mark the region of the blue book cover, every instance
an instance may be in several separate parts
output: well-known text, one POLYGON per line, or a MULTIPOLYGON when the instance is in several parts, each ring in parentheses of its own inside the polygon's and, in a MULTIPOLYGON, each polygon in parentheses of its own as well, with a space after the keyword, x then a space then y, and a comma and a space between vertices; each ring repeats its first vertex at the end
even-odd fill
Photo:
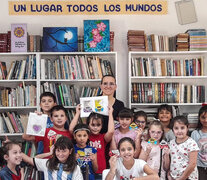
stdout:
POLYGON ((78 51, 78 31, 77 27, 43 27, 43 52, 74 52, 78 51))
POLYGON ((87 52, 106 52, 110 51, 110 29, 109 20, 84 20, 84 50, 87 52))

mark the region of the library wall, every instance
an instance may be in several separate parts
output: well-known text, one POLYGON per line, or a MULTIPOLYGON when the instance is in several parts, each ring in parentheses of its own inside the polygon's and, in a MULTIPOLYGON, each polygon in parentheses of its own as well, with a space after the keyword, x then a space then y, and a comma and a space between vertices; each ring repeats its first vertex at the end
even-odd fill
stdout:
POLYGON ((90 19, 110 19, 110 30, 115 32, 115 46, 114 50, 118 52, 118 77, 117 82, 120 89, 120 94, 117 95, 118 98, 128 104, 128 70, 127 66, 128 59, 127 36, 127 31, 130 29, 137 29, 144 30, 147 35, 152 33, 172 36, 178 33, 184 32, 188 29, 195 28, 202 28, 207 29, 207 22, 206 24, 207 13, 206 9, 207 5, 207 0, 194 0, 195 7, 198 21, 195 23, 185 25, 181 25, 178 23, 175 6, 175 2, 179 0, 168 0, 168 15, 103 15, 78 15, 40 16, 10 16, 8 13, 8 0, 1 0, 0 9, 0 32, 5 32, 10 30, 10 23, 27 23, 27 26, 29 34, 33 34, 42 35, 42 31, 43 27, 63 26, 78 27, 79 34, 83 36, 83 20, 90 19))

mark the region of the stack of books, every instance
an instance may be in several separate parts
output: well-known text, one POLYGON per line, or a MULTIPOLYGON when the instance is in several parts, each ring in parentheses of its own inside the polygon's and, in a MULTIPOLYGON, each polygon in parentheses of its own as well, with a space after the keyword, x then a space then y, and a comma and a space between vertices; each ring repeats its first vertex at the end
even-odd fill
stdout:
POLYGON ((143 51, 147 50, 145 48, 145 35, 143 30, 129 30, 127 34, 128 42, 128 50, 131 51, 143 51))
POLYGON ((198 51, 207 50, 207 41, 206 30, 204 29, 190 29, 185 32, 189 34, 189 44, 190 42, 189 46, 190 44, 189 49, 191 51, 198 51))
POLYGON ((0 33, 0 53, 3 52, 11 52, 11 31, 6 32, 8 33, 0 33))
POLYGON ((177 38, 176 43, 177 51, 188 51, 189 49, 189 34, 187 33, 180 33, 178 34, 176 40, 177 38))

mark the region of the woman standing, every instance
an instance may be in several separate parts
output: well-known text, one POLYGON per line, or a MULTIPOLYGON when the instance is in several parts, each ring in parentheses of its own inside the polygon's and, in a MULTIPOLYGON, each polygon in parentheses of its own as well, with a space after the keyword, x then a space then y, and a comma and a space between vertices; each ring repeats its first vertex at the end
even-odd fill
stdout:
MULTIPOLYGON (((119 100, 114 97, 116 89, 117 89, 116 81, 114 76, 112 75, 106 75, 102 78, 100 87, 102 91, 102 95, 104 96, 108 96, 108 104, 112 106, 114 110, 113 112, 113 116, 114 120, 118 120, 115 118, 117 118, 119 111, 123 109, 124 108, 124 104, 123 102, 119 100)), ((108 124, 108 116, 104 116, 103 121, 103 126, 101 132, 101 133, 105 133, 107 132, 108 124)))

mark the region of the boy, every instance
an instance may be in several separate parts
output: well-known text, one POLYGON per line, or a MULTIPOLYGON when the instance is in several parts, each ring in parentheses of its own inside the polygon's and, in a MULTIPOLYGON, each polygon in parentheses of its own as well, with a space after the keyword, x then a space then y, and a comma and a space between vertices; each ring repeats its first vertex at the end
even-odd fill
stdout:
POLYGON ((38 143, 39 141, 43 141, 44 149, 44 153, 46 153, 50 151, 50 148, 56 141, 60 136, 65 136, 71 139, 72 136, 71 135, 69 131, 64 128, 65 123, 67 120, 67 114, 66 110, 63 106, 59 105, 55 105, 51 110, 51 122, 53 123, 53 127, 51 128, 46 128, 45 136, 43 137, 34 136, 25 134, 25 132, 22 136, 22 138, 29 141, 34 141, 38 143))

